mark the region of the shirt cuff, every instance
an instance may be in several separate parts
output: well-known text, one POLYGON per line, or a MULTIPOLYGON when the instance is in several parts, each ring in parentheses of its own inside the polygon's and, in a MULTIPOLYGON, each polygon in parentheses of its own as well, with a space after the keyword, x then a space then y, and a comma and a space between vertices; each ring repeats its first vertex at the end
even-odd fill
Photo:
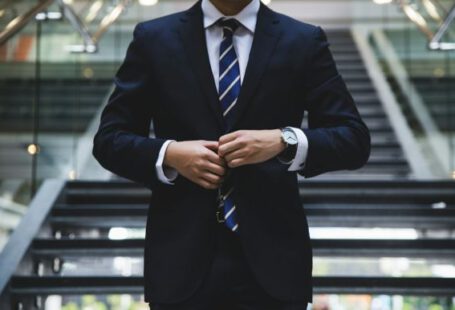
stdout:
POLYGON ((155 166, 157 175, 159 180, 164 183, 167 184, 174 185, 173 181, 177 178, 178 174, 178 171, 173 168, 169 167, 163 165, 165 154, 166 151, 169 144, 176 140, 167 140, 162 146, 160 150, 158 158, 155 166))
POLYGON ((293 127, 288 127, 293 130, 297 137, 298 142, 296 154, 293 160, 292 160, 288 169, 288 171, 296 171, 301 170, 304 166, 307 157, 308 149, 308 140, 302 129, 293 127))

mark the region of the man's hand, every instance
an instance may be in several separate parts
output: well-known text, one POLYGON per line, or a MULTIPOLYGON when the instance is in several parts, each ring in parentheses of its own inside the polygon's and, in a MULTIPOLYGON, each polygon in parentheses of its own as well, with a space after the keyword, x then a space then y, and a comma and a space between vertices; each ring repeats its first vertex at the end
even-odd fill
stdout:
POLYGON ((214 189, 218 188, 226 171, 226 162, 217 153, 219 141, 193 140, 194 141, 171 142, 167 147, 164 160, 164 164, 177 170, 182 175, 189 179, 193 182, 207 189, 214 189))
POLYGON ((228 166, 232 168, 248 164, 251 164, 263 162, 281 153, 286 147, 281 138, 281 129, 274 129, 272 130, 239 130, 222 136, 219 140, 218 155, 224 158, 228 166))

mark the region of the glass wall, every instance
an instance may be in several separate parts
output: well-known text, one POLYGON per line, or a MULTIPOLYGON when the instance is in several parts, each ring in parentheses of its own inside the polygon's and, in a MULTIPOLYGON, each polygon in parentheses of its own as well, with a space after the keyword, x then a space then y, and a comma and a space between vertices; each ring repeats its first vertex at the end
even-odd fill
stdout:
POLYGON ((100 167, 91 155, 91 141, 98 125, 99 113, 111 90, 113 77, 124 55, 132 34, 132 25, 119 23, 109 24, 113 11, 121 9, 122 1, 50 1, 48 6, 44 5, 35 11, 41 1, 24 0, 20 1, 0 1, 0 28, 2 43, 0 47, 0 216, 0 249, 6 241, 6 237, 17 224, 43 180, 50 178, 77 179, 84 178, 106 179, 110 174, 100 167), (19 29, 12 35, 5 35, 15 27, 19 29), (23 22, 24 27, 16 27, 23 22), (94 52, 92 43, 97 46, 94 52))
POLYGON ((382 68, 400 106, 415 136, 418 140, 433 173, 436 178, 455 178, 455 43, 455 24, 453 20, 444 27, 444 20, 454 5, 453 1, 402 1, 400 6, 395 3, 389 4, 397 8, 401 6, 401 10, 406 18, 399 26, 390 27, 386 13, 382 27, 371 32, 370 40, 375 49, 382 68), (433 42, 432 38, 436 37, 439 28, 447 28, 438 42, 433 42))

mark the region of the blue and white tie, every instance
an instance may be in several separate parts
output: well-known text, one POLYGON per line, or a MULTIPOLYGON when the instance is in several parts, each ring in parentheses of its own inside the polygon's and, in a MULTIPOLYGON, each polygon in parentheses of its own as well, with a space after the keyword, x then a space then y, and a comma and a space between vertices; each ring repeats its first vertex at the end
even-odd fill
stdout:
MULTIPOLYGON (((238 20, 232 19, 219 20, 218 25, 223 28, 223 38, 220 46, 219 69, 219 99, 221 104, 226 127, 230 127, 232 120, 232 114, 229 113, 235 105, 240 92, 241 82, 240 70, 238 60, 233 43, 233 35, 239 24, 238 20)), ((229 185, 230 178, 228 173, 223 184, 220 188, 220 193, 223 198, 220 202, 220 206, 223 210, 224 222, 227 227, 234 232, 238 232, 238 224, 236 214, 236 207, 233 202, 231 195, 234 188, 229 185)))

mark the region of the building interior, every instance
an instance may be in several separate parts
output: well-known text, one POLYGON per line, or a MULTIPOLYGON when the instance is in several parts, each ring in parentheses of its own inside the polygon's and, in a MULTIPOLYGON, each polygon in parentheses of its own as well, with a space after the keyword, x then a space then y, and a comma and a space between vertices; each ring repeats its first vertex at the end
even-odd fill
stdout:
MULTIPOLYGON (((100 115, 113 89, 113 79, 123 60, 136 23, 187 9, 195 1, 181 0, 0 0, 0 309, 44 309, 48 310, 105 309, 149 309, 143 298, 143 244, 150 191, 101 167, 92 154, 93 136, 98 128, 100 115)), ((308 220, 313 249, 314 300, 308 309, 329 310, 455 310, 455 0, 261 0, 272 9, 307 23, 319 25, 325 30, 338 70, 344 79, 371 134, 371 155, 366 165, 358 170, 338 171, 307 179, 299 176, 300 193, 308 220)), ((152 122, 150 137, 154 135, 152 122)))

